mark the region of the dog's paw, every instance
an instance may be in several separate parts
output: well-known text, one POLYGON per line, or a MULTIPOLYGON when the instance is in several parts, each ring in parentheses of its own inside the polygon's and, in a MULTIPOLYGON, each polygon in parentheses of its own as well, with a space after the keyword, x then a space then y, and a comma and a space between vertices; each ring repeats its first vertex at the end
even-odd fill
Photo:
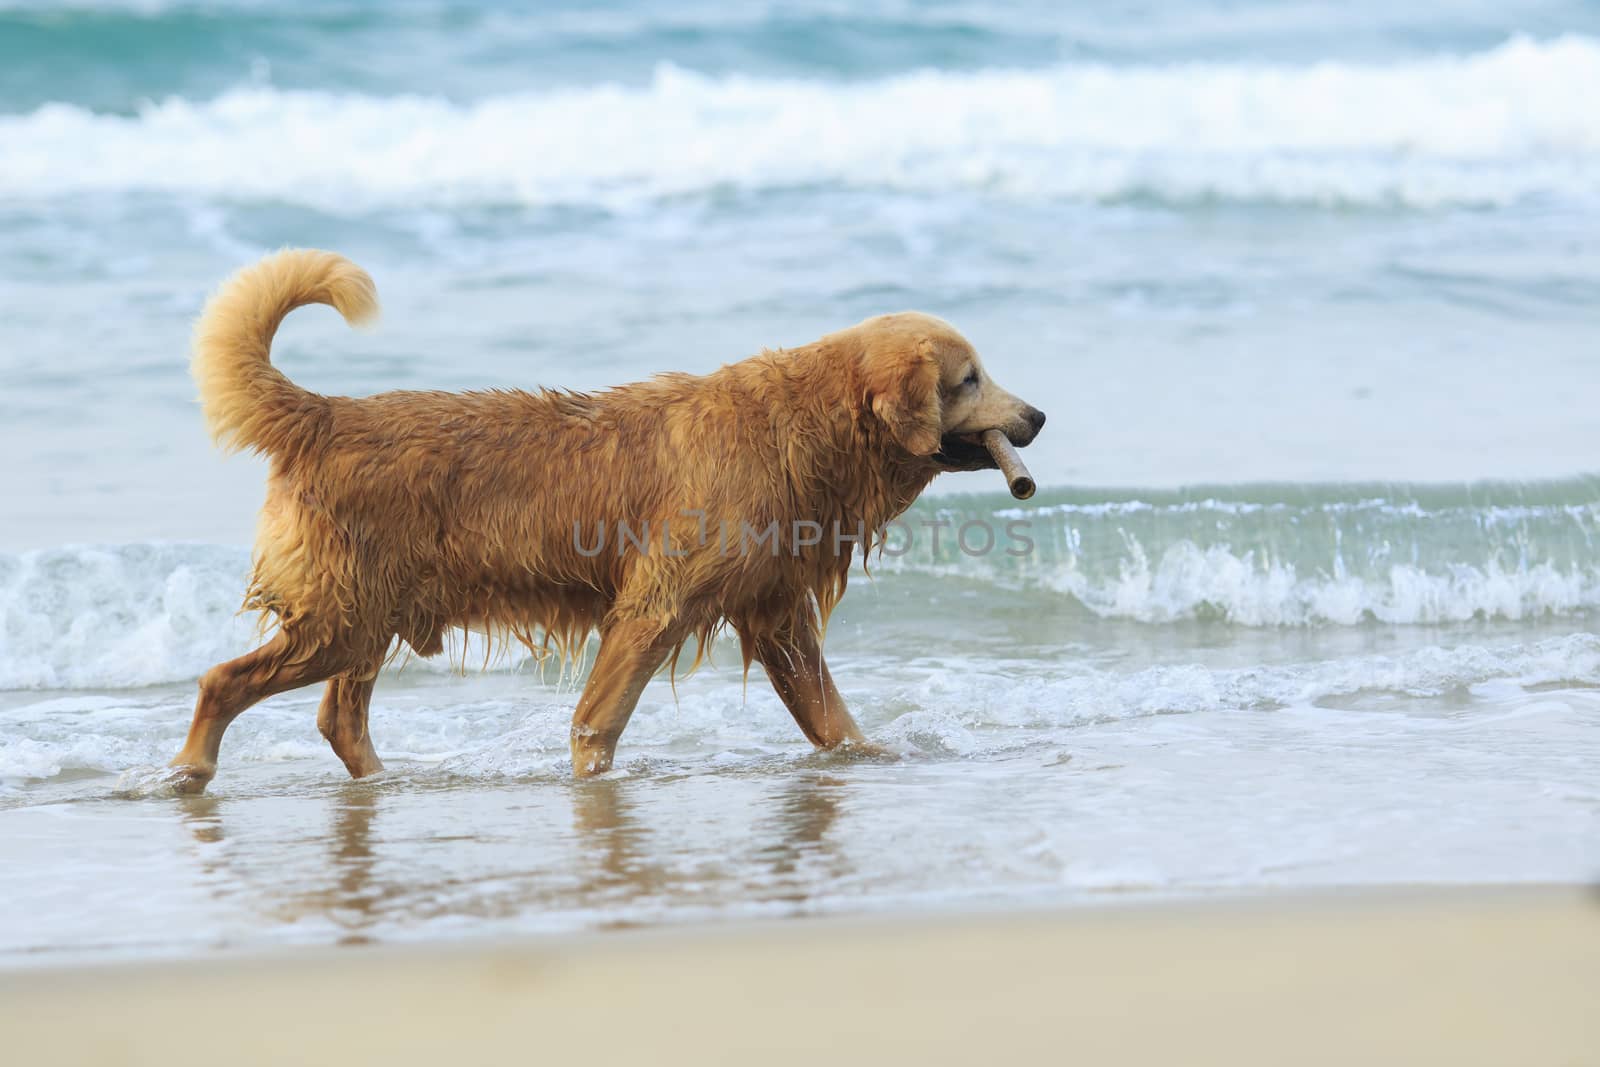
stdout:
POLYGON ((202 794, 215 772, 195 765, 151 766, 130 768, 119 777, 114 790, 116 795, 127 798, 141 798, 171 796, 189 796, 202 794))

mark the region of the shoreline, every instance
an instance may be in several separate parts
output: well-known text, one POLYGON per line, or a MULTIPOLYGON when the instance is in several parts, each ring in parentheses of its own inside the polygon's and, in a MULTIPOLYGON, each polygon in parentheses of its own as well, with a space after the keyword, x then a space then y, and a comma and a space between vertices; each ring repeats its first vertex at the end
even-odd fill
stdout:
POLYGON ((0 1032, 17 1061, 167 1063, 175 1046, 242 1064, 354 1058, 395 1064, 437 1062, 441 1057, 584 1054, 651 1062, 812 1062, 823 1056, 932 1062, 1003 1062, 997 1056, 1069 1057, 1079 1062, 1321 1062, 1582 1063, 1600 1056, 1600 898, 1592 887, 1385 888, 1122 903, 1047 911, 843 917, 644 929, 514 941, 278 951, 170 961, 28 967, 0 972, 0 1032))

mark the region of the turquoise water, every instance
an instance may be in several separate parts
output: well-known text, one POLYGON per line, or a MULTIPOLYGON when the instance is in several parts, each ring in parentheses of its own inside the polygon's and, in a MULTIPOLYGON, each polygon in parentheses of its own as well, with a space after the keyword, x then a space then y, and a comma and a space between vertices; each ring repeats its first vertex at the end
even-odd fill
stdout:
POLYGON ((0 577, 0 897, 28 901, 29 928, 0 921, 0 959, 162 952, 347 937, 419 938, 740 915, 1387 882, 1582 880, 1595 875, 1600 485, 1596 320, 1600 283, 1600 8, 1591 3, 988 3, 655 4, 0 2, 0 577), (263 468, 210 451, 187 378, 187 332, 208 291, 237 266, 287 244, 337 248, 373 272, 386 310, 377 330, 355 334, 323 308, 293 315, 274 353, 294 379, 325 392, 533 385, 596 387, 803 342, 874 313, 914 306, 949 318, 977 344, 995 378, 1051 416, 1028 457, 1041 493, 1020 505, 988 474, 946 475, 907 519, 916 543, 857 578, 829 633, 833 670, 865 726, 899 761, 832 760, 811 755, 762 682, 724 667, 648 691, 610 780, 570 785, 563 742, 576 691, 514 656, 464 678, 415 662, 379 684, 373 729, 390 774, 349 785, 314 730, 315 691, 272 700, 234 726, 210 800, 146 797, 142 774, 178 747, 199 672, 249 647, 251 622, 237 618, 263 468), (967 523, 1027 522, 1033 552, 968 554, 950 537, 967 523), (92 855, 120 865, 124 881, 105 885, 92 855))

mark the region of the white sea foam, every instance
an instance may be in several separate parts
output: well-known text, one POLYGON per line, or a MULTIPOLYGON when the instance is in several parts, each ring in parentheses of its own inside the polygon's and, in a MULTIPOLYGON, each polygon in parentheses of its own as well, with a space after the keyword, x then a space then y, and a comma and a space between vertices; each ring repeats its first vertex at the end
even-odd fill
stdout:
MULTIPOLYGON (((242 654, 257 642, 256 619, 238 614, 249 566, 246 550, 221 546, 163 543, 64 548, 0 556, 0 690, 130 688, 194 679, 210 666, 242 654)), ((1368 574, 1299 574, 1291 563, 1260 563, 1252 554, 1180 540, 1162 549, 1153 561, 1135 540, 1124 557, 1088 572, 1075 555, 1030 573, 1039 587, 1073 597, 1098 616, 1161 624, 1198 618, 1223 619, 1242 626, 1344 625, 1373 620, 1396 624, 1436 623, 1481 618, 1513 620, 1600 610, 1600 571, 1536 563, 1513 569, 1497 563, 1442 562, 1429 568, 1399 563, 1368 574)), ((447 657, 396 659, 406 672, 439 673, 461 668, 532 669, 533 659, 515 643, 501 640, 486 660, 481 637, 468 638, 465 654, 458 635, 447 657)), ((984 578, 981 561, 944 569, 963 578, 984 578)), ((993 577, 1011 584, 1015 575, 993 577)), ((898 580, 919 581, 912 572, 898 580)))
POLYGON ((249 648, 255 622, 237 616, 248 568, 248 553, 241 549, 189 544, 134 544, 102 547, 71 547, 0 556, 0 689, 132 687, 195 677, 209 666, 249 648))
POLYGON ((417 203, 630 203, 638 199, 732 187, 758 189, 824 183, 923 191, 963 188, 1027 197, 1200 199, 1406 205, 1502 204, 1530 197, 1600 197, 1600 125, 1591 102, 1600 94, 1600 40, 1571 36, 1540 41, 1519 37, 1487 52, 1366 66, 1329 62, 1300 67, 1206 63, 1143 67, 1079 65, 1036 71, 919 72, 861 84, 705 76, 665 65, 645 87, 605 85, 491 97, 463 104, 422 97, 375 97, 244 87, 203 103, 179 98, 148 104, 132 116, 98 114, 59 103, 0 120, 0 196, 29 197, 142 190, 304 202, 337 209, 417 203))
POLYGON ((1453 648, 1428 647, 1397 655, 1376 655, 1273 666, 1221 669, 1191 663, 1122 672, 1079 665, 1029 672, 964 667, 923 678, 902 696, 919 706, 889 726, 890 737, 935 738, 935 746, 962 752, 968 744, 952 726, 968 729, 1066 726, 1160 714, 1195 714, 1231 710, 1286 708, 1360 694, 1391 693, 1421 698, 1504 680, 1524 686, 1555 684, 1592 685, 1600 681, 1600 638, 1588 633, 1534 643, 1492 648, 1464 644, 1453 648))
POLYGON ((1517 620, 1600 609, 1600 568, 1559 568, 1546 562, 1511 569, 1494 559, 1484 563, 1447 562, 1435 568, 1396 563, 1371 574, 1325 573, 1300 574, 1293 564, 1260 560, 1250 553, 1237 553, 1222 545, 1202 547, 1186 539, 1166 547, 1153 562, 1136 541, 1115 575, 1090 575, 1069 564, 1041 576, 1046 586, 1070 594, 1099 616, 1159 624, 1195 618, 1219 618, 1247 626, 1353 625, 1368 620, 1400 624, 1430 624, 1482 618, 1517 620))
MULTIPOLYGON (((77 546, 0 555, 0 690, 130 688, 193 679, 217 663, 239 656, 259 643, 258 619, 239 612, 249 573, 249 553, 243 548, 181 543, 137 543, 111 546, 77 546)), ((487 650, 481 636, 454 634, 446 646, 451 655, 425 660, 400 655, 394 666, 414 672, 445 672, 466 665, 505 669, 525 667, 533 658, 520 647, 502 640, 487 650)))
MULTIPOLYGON (((1019 666, 975 659, 867 671, 847 659, 834 665, 857 683, 851 702, 874 740, 907 757, 976 758, 1035 743, 1053 731, 1148 717, 1302 708, 1350 697, 1392 694, 1414 699, 1479 690, 1502 707, 1514 705, 1527 686, 1600 686, 1600 637, 1580 634, 1523 645, 1426 647, 1403 653, 1226 669, 1190 662, 1120 672, 1070 660, 1019 666)), ((567 729, 577 694, 480 679, 443 697, 437 688, 386 684, 374 708, 374 732, 385 758, 431 765, 441 774, 475 778, 567 776, 567 729)), ((157 768, 178 749, 188 722, 189 694, 167 690, 117 697, 77 696, 16 703, 0 721, 0 782, 52 778, 67 772, 119 773, 134 768, 129 784, 161 777, 157 768)), ((665 684, 652 685, 630 723, 622 766, 636 770, 687 758, 699 763, 712 756, 740 762, 805 759, 810 752, 768 686, 758 681, 746 691, 735 670, 699 675, 674 699, 665 684)), ((228 760, 243 763, 325 762, 337 767, 314 726, 317 692, 307 690, 254 711, 229 733, 228 760)))

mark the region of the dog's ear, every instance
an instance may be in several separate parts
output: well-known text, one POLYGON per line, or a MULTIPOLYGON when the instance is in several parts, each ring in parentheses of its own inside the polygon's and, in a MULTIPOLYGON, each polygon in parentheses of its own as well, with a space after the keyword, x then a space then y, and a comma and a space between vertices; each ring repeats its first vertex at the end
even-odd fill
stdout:
POLYGON ((938 363, 925 345, 919 345, 908 349, 878 350, 870 348, 861 356, 866 406, 885 426, 893 439, 911 454, 928 457, 939 450, 942 429, 938 363))

